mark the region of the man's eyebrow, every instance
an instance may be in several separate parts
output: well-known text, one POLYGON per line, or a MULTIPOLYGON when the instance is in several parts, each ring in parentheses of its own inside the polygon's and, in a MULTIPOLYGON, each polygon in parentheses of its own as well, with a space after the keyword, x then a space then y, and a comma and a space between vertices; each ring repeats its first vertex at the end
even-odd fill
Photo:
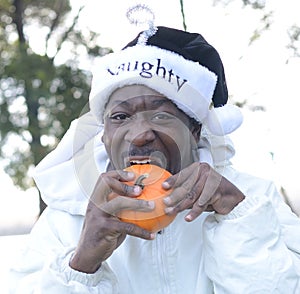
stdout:
MULTIPOLYGON (((112 108, 118 106, 123 106, 127 108, 131 108, 132 107, 132 103, 130 103, 130 99, 126 100, 115 100, 111 103, 112 108)), ((165 98, 165 96, 160 96, 163 98, 161 99, 153 100, 151 103, 153 106, 158 107, 164 104, 168 104, 173 102, 172 101, 168 99, 165 98)), ((158 96, 152 96, 152 97, 159 98, 158 96)), ((151 97, 150 95, 147 95, 147 97, 151 97)))
POLYGON ((130 107, 130 103, 129 102, 125 100, 126 101, 122 100, 116 100, 111 103, 112 104, 112 108, 113 107, 120 105, 127 107, 130 107))
POLYGON ((162 106, 160 105, 166 104, 173 103, 168 99, 163 98, 165 99, 160 99, 152 101, 152 104, 157 107, 162 106))

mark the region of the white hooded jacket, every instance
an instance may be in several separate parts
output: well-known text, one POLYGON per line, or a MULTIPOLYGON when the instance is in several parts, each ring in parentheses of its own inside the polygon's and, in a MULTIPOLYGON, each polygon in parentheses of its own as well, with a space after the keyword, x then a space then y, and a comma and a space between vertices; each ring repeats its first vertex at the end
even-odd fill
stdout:
POLYGON ((228 137, 216 137, 207 135, 199 146, 200 160, 209 162, 224 176, 234 184, 247 196, 228 216, 205 212, 192 223, 187 223, 184 219, 185 212, 179 214, 174 221, 151 241, 128 236, 122 244, 95 274, 87 274, 76 271, 69 267, 69 260, 77 244, 83 223, 87 203, 99 174, 105 171, 107 164, 107 156, 100 138, 102 129, 97 124, 89 113, 73 123, 58 147, 43 160, 36 169, 35 180, 48 207, 38 221, 32 231, 28 242, 11 272, 11 293, 39 293, 46 294, 79 293, 162 294, 173 293, 202 294, 281 293, 300 294, 300 220, 283 201, 273 183, 244 174, 239 173, 230 166, 230 159, 234 153, 233 147, 228 137))

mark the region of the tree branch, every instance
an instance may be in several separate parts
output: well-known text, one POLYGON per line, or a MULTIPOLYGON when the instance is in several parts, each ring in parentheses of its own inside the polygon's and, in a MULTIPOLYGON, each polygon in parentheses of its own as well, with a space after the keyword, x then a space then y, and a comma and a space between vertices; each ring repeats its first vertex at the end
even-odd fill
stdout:
POLYGON ((77 23, 80 13, 84 7, 85 6, 81 6, 78 11, 77 15, 74 17, 72 25, 70 26, 68 30, 64 33, 58 46, 55 54, 52 59, 56 59, 55 58, 59 52, 62 46, 62 45, 66 39, 67 39, 69 34, 71 33, 69 32, 72 32, 74 28, 77 23))
POLYGON ((14 0, 13 3, 14 8, 15 6, 15 11, 13 19, 14 24, 15 23, 17 30, 19 38, 19 40, 21 44, 25 43, 25 37, 23 27, 23 10, 24 12, 23 0, 14 0))
POLYGON ((182 17, 183 27, 186 32, 187 28, 185 20, 185 16, 183 4, 183 0, 180 0, 181 13, 182 17))
POLYGON ((56 16, 53 21, 51 25, 50 30, 46 37, 46 53, 48 48, 48 43, 51 36, 54 31, 54 30, 58 24, 61 16, 61 12, 64 4, 64 2, 59 0, 57 1, 56 1, 54 6, 54 10, 56 14, 56 16))

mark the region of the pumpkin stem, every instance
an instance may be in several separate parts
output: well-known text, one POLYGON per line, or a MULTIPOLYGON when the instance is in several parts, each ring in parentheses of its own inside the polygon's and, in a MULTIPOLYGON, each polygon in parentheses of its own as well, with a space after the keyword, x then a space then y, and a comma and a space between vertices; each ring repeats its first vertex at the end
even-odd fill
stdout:
POLYGON ((142 188, 140 189, 144 189, 145 185, 143 182, 144 179, 148 178, 149 174, 147 173, 140 175, 135 182, 134 185, 136 185, 140 187, 142 188))

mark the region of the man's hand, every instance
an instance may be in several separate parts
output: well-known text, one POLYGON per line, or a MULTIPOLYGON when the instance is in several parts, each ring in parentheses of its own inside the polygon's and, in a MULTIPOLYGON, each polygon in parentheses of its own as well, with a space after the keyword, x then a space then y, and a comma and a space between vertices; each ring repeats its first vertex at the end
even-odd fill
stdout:
POLYGON ((124 240, 127 234, 145 239, 153 239, 154 235, 147 231, 133 224, 122 222, 116 216, 117 212, 127 209, 142 211, 151 211, 154 207, 154 202, 135 199, 141 192, 141 188, 137 186, 128 186, 123 182, 133 180, 134 176, 132 173, 123 171, 110 171, 101 175, 98 180, 88 205, 84 222, 79 242, 74 254, 70 262, 70 266, 74 269, 82 272, 91 273, 95 272, 100 267, 102 262, 108 258, 113 252, 124 240))
POLYGON ((187 221, 191 221, 198 217, 203 211, 214 211, 220 214, 227 214, 239 203, 245 198, 244 194, 233 184, 217 172, 206 163, 194 163, 177 174, 172 176, 163 183, 163 187, 166 189, 174 188, 173 192, 163 200, 167 206, 166 212, 171 214, 180 212, 187 209, 191 209, 185 218, 187 221))

